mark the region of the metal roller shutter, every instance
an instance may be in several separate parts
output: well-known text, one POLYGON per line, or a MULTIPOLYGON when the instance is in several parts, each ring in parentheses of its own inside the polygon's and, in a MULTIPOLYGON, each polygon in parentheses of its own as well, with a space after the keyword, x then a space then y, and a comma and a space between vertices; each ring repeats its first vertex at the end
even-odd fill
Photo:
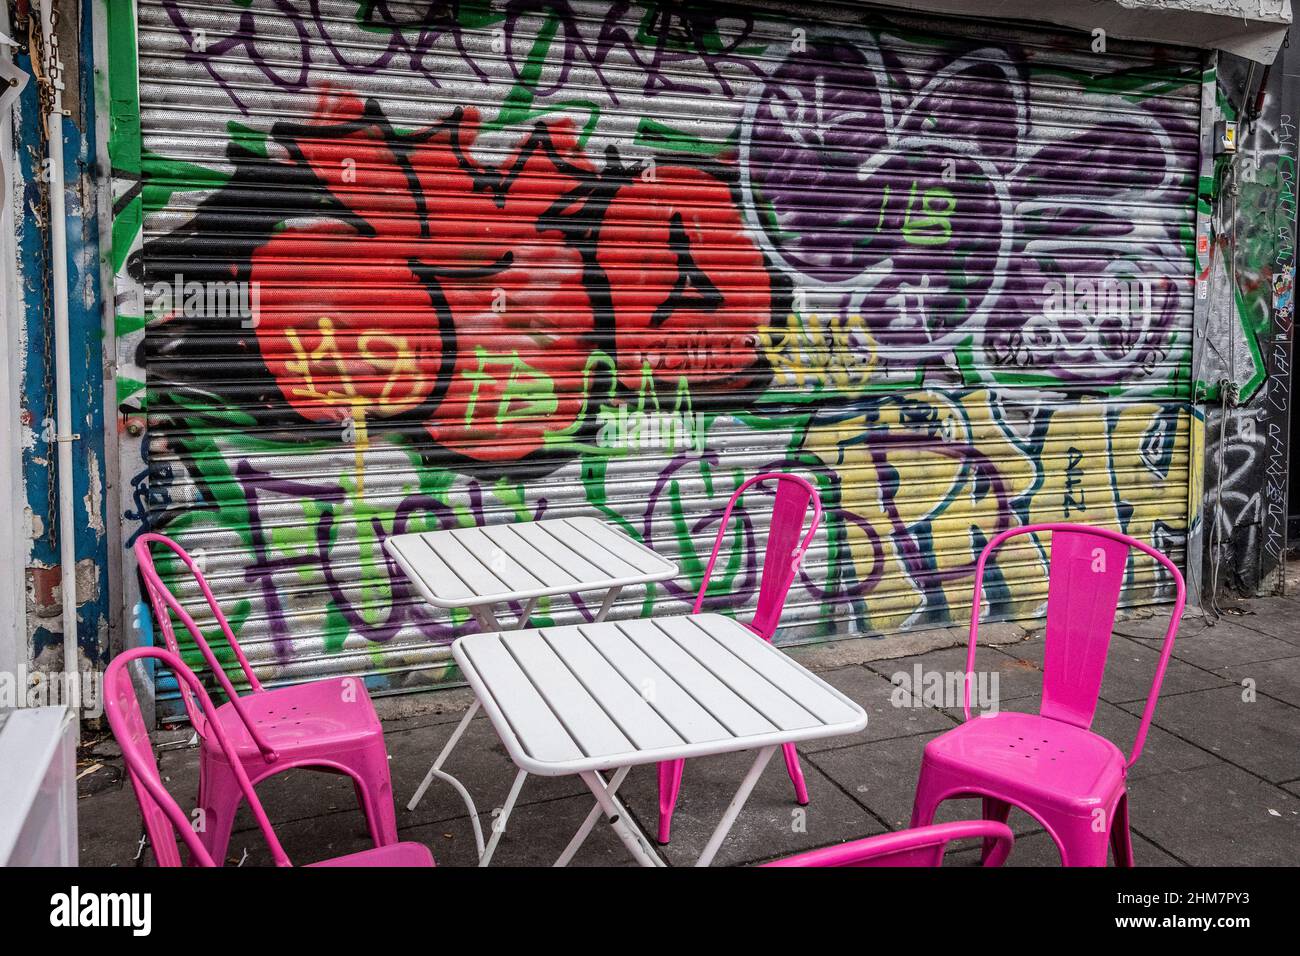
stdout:
MULTIPOLYGON (((142 259, 148 411, 148 522, 197 551, 251 658, 271 682, 362 672, 377 691, 447 680, 446 644, 475 625, 425 608, 381 553, 382 538, 397 531, 598 512, 680 562, 677 582, 623 595, 614 615, 686 611, 724 503, 743 475, 792 467, 818 481, 829 517, 789 599, 781 642, 962 622, 975 556, 991 534, 1016 523, 1068 519, 1122 529, 1182 559, 1188 531, 1193 244, 1202 75, 1198 53, 1115 43, 1095 54, 1083 36, 836 7, 578 2, 445 3, 140 0, 138 69, 146 215, 142 259)), ((988 597, 995 616, 1032 616, 1045 598, 1045 554, 1026 538, 999 562, 988 597)), ((765 521, 759 516, 738 535, 719 584, 720 605, 754 600, 765 521)), ((1123 595, 1129 605, 1165 598, 1169 584, 1139 562, 1123 595)), ((566 622, 593 609, 557 600, 540 617, 566 622)))

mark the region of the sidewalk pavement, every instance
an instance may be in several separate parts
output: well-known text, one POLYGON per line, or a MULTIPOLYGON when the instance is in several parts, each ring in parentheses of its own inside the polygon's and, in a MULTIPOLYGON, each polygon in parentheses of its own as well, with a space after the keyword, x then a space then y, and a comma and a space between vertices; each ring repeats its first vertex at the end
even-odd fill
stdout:
MULTIPOLYGON (((1183 620, 1143 755, 1130 774, 1130 809, 1137 865, 1300 865, 1300 562, 1288 574, 1288 597, 1239 602, 1217 620, 1193 610, 1183 620)), ((812 803, 799 809, 780 759, 770 763, 714 864, 750 864, 907 825, 924 743, 960 722, 960 707, 896 706, 895 673, 960 673, 964 668, 964 630, 953 628, 875 639, 863 638, 789 650, 792 655, 866 708, 871 718, 865 732, 799 747, 812 803)), ((451 788, 437 781, 414 812, 404 806, 471 699, 466 689, 377 700, 389 748, 400 836, 430 845, 439 865, 466 866, 476 863, 472 832, 464 807, 451 788)), ((265 781, 258 791, 291 859, 303 863, 364 849, 370 842, 349 781, 337 776, 296 770, 265 781)), ((81 862, 90 866, 134 866, 141 833, 138 810, 112 737, 86 746, 79 764, 81 862)), ((1093 728, 1129 751, 1168 618, 1160 608, 1117 622, 1093 728)), ((529 777, 492 865, 551 865, 594 803, 579 779, 529 777)), ((669 845, 659 850, 669 865, 689 865, 699 853, 753 757, 738 753, 688 762, 669 845)), ((1041 682, 1042 631, 1001 623, 982 630, 976 671, 997 670, 1001 709, 1035 710, 1041 682)), ((486 717, 476 718, 446 767, 471 790, 489 833, 492 809, 504 801, 515 770, 486 717)), ((169 786, 187 808, 197 791, 197 753, 186 730, 159 733, 160 765, 169 786)), ((1009 821, 1018 838, 1007 865, 1059 865, 1059 856, 1048 834, 1029 816, 1014 810, 1009 821)), ((619 794, 639 826, 653 834, 657 817, 655 768, 634 768, 619 794)), ((608 826, 598 825, 573 865, 631 865, 627 852, 608 826)), ((269 853, 245 809, 231 841, 230 862, 268 866, 269 853)), ((978 800, 945 803, 939 821, 979 816, 978 800)), ((979 850, 972 846, 950 853, 950 864, 975 864, 979 850)))

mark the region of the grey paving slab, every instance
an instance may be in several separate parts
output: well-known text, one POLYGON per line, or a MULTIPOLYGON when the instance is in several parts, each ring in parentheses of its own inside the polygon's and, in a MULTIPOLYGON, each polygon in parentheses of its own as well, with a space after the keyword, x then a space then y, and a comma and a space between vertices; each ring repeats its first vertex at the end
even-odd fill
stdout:
MULTIPOLYGON (((1145 640, 1163 640, 1169 621, 1168 612, 1129 618, 1121 617, 1115 621, 1112 629, 1113 634, 1145 640)), ((1184 614, 1180 622, 1177 640, 1196 634, 1208 626, 1208 618, 1189 608, 1184 614)))
MULTIPOLYGON (((1142 754, 1130 771, 1130 775, 1142 776, 1157 772, 1203 766, 1220 759, 1218 756, 1164 731, 1153 725, 1149 730, 1142 754)), ((1140 718, 1104 701, 1099 701, 1091 730, 1114 743, 1125 756, 1131 753, 1140 718)), ((1037 713, 1038 699, 1024 698, 1008 702, 1006 709, 1010 711, 1037 713)), ((960 722, 961 712, 954 710, 947 713, 960 722)))
POLYGON ((800 745, 800 751, 810 753, 869 741, 895 738, 946 729, 954 725, 952 720, 942 712, 922 705, 906 706, 898 704, 897 686, 885 677, 864 666, 849 666, 822 672, 818 675, 863 707, 868 713, 868 724, 865 730, 851 736, 815 741, 800 745))
MULTIPOLYGON (((769 859, 840 841, 882 832, 884 828, 818 770, 809 753, 801 760, 811 801, 807 807, 798 806, 779 751, 767 768, 714 861, 714 866, 732 865, 769 859)), ((753 752, 694 759, 686 763, 680 795, 673 819, 672 841, 660 851, 672 865, 690 865, 698 857, 753 759, 753 752)), ((619 793, 644 831, 653 836, 657 828, 657 777, 654 767, 635 768, 619 793)))
MULTIPOLYGON (((593 805, 594 800, 586 790, 584 794, 517 806, 512 813, 492 862, 492 867, 550 867, 565 848, 593 805)), ((400 829, 399 836, 429 845, 439 866, 477 866, 478 858, 468 817, 460 817, 453 820, 400 829)), ((601 819, 570 865, 575 866, 636 866, 629 853, 610 826, 601 819)), ((487 813, 479 817, 485 837, 491 833, 492 819, 487 813)))
POLYGON ((84 777, 78 787, 84 794, 79 798, 77 809, 78 818, 79 858, 81 865, 96 867, 133 866, 142 829, 138 806, 132 788, 125 780, 120 763, 97 773, 107 780, 111 777, 116 781, 108 785, 86 785, 84 777))
MULTIPOLYGON (((276 835, 293 865, 302 866, 328 858, 364 850, 373 846, 362 814, 357 810, 349 813, 327 812, 286 822, 273 824, 276 835)), ((232 834, 225 865, 260 866, 274 865, 261 833, 255 826, 244 826, 232 834)), ((246 821, 251 824, 251 816, 246 821)))
POLYGON ((1167 852, 1159 846, 1138 832, 1132 830, 1132 838, 1135 866, 1142 867, 1164 867, 1169 866, 1186 867, 1185 863, 1167 852))
MULTIPOLYGON (((1297 656, 1291 646, 1242 626, 1231 618, 1212 626, 1199 617, 1183 622, 1175 639, 1174 650, 1161 689, 1161 694, 1173 694, 1223 685, 1225 679, 1212 672, 1230 663, 1297 656)), ((1168 618, 1156 617, 1116 622, 1101 692, 1103 698, 1116 703, 1147 698, 1168 618)), ((1041 666, 1043 643, 1040 639, 997 649, 1004 653, 1021 655, 1041 666)))
MULTIPOLYGON (((416 810, 408 811, 406 806, 436 757, 454 730, 455 724, 441 723, 422 727, 409 732, 387 731, 385 737, 390 756, 390 769, 397 808, 399 826, 415 825, 465 814, 465 805, 451 786, 435 779, 416 810)), ((517 770, 486 717, 481 715, 474 719, 444 767, 468 789, 478 809, 484 813, 504 803, 517 770)), ((529 776, 518 800, 523 804, 589 792, 578 777, 551 777, 529 776)))
POLYGON ((466 685, 441 688, 435 692, 410 694, 406 693, 385 694, 371 698, 376 712, 386 730, 390 725, 403 729, 412 729, 426 725, 458 720, 474 701, 473 691, 466 685))
MULTIPOLYGON (((1165 772, 1186 770, 1209 765, 1219 760, 1217 756, 1154 725, 1154 719, 1139 758, 1129 771, 1130 780, 1165 772)), ((1126 756, 1131 753, 1141 717, 1102 700, 1098 706, 1091 729, 1116 744, 1126 756)), ((1163 701, 1157 705, 1156 715, 1159 716, 1163 701)))
MULTIPOLYGON (((888 741, 888 746, 846 748, 842 751, 815 754, 811 757, 824 772, 894 827, 906 826, 910 820, 911 804, 925 742, 937 735, 928 733, 925 737, 888 741)), ((1158 773, 1202 767, 1214 763, 1219 758, 1154 726, 1149 732, 1141 757, 1130 772, 1130 780, 1158 773)), ((1092 730, 1116 743, 1124 753, 1128 753, 1139 723, 1139 718, 1113 705, 1100 702, 1092 730)), ((939 820, 960 819, 979 815, 979 805, 973 801, 958 801, 964 806, 959 812, 950 808, 940 811, 939 820)), ((1025 818, 1022 826, 1039 826, 1025 818)))
MULTIPOLYGON (((957 687, 956 699, 945 703, 960 708, 960 675, 964 673, 966 665, 966 647, 944 649, 910 657, 872 662, 866 666, 888 679, 898 681, 900 686, 915 688, 918 665, 923 680, 935 680, 930 675, 939 674, 945 677, 945 686, 957 687)), ((991 693, 994 689, 993 674, 996 673, 996 689, 999 700, 1006 701, 1038 694, 1041 688, 1041 673, 1036 667, 1020 664, 998 648, 980 646, 977 650, 976 663, 976 686, 972 692, 975 700, 982 674, 985 688, 991 693)), ((928 703, 929 698, 925 697, 922 686, 922 700, 928 703)), ((1016 643, 1011 649, 1022 646, 1016 643)))
MULTIPOLYGON (((1159 640, 1146 643, 1117 635, 1112 638, 1100 694, 1102 699, 1115 703, 1147 700, 1158 663, 1161 646, 1159 640)), ((1181 658, 1174 652, 1167 666, 1160 688, 1162 696, 1224 686, 1225 679, 1181 658)), ((1176 637, 1174 648, 1175 652, 1179 649, 1176 637)))
MULTIPOLYGON (((881 741, 810 755, 810 760, 865 808, 887 823, 891 830, 909 826, 916 781, 919 773, 924 742, 938 735, 929 735, 881 741)), ((934 822, 979 818, 981 812, 979 800, 951 800, 942 804, 934 822)), ((1015 812, 1010 823, 1014 831, 1030 830, 1039 826, 1035 820, 1015 812)))
MULTIPOLYGON (((1144 701, 1148 698, 1158 662, 1161 646, 1161 640, 1145 642, 1128 638, 1122 635, 1114 635, 1108 653, 1100 693, 1102 699, 1115 703, 1130 701, 1144 701)), ((1224 686, 1224 679, 1196 665, 1184 661, 1173 655, 1168 663, 1160 689, 1162 696, 1196 690, 1224 686)), ((1175 649, 1179 646, 1176 638, 1175 649)))
POLYGON ((1234 665, 1220 669, 1219 674, 1235 686, 1245 690, 1248 680, 1257 692, 1283 701, 1296 707, 1300 707, 1300 657, 1263 662, 1234 665))
POLYGON ((1238 625, 1300 647, 1300 603, 1290 600, 1253 602, 1247 614, 1227 616, 1229 620, 1238 625))
MULTIPOLYGON (((516 807, 493 860, 495 866, 550 866, 559 855, 589 810, 592 801, 584 797, 573 796, 516 807)), ((338 814, 298 821, 276 826, 277 837, 296 866, 326 858, 364 850, 373 845, 366 834, 349 826, 338 814)), ((468 817, 462 816, 452 819, 399 828, 399 838, 429 845, 439 866, 476 866, 478 858, 468 817)), ((572 865, 622 866, 632 863, 626 850, 607 825, 598 826, 572 865)), ((268 866, 273 864, 264 843, 255 832, 240 834, 232 843, 228 864, 243 861, 243 866, 268 866)), ((479 817, 485 834, 490 833, 492 818, 486 813, 479 817)))
MULTIPOLYGON (((1115 634, 1109 649, 1100 694, 1102 699, 1114 702, 1145 700, 1149 694, 1159 656, 1159 640, 1150 645, 1115 634)), ((1223 686, 1228 682, 1224 678, 1175 658, 1170 660, 1161 688, 1161 693, 1174 693, 1223 686)), ((1006 655, 1022 667, 1031 665, 1041 675, 1045 643, 1039 638, 1015 645, 996 648, 996 652, 1006 655)))
POLYGON ((1300 799, 1224 762, 1200 768, 1157 775, 1132 781, 1130 788, 1130 816, 1133 828, 1160 847, 1193 866, 1300 866, 1300 799))
MULTIPOLYGON (((1230 687, 1165 697, 1160 700, 1153 721, 1155 725, 1267 780, 1278 782, 1300 778, 1300 709, 1260 695, 1252 702, 1242 701, 1242 688, 1230 687)), ((1139 704, 1125 704, 1124 709, 1132 713, 1140 712, 1139 704)))
MULTIPOLYGON (((341 839, 347 834, 367 845, 369 840, 366 820, 357 800, 351 780, 341 775, 301 769, 294 769, 267 779, 257 785, 257 794, 278 834, 283 826, 304 821, 315 821, 322 829, 322 833, 332 834, 341 839)), ((263 843, 254 819, 245 802, 240 806, 232 833, 231 852, 237 856, 236 847, 242 843, 263 843)))
POLYGON ((1226 666, 1300 656, 1299 647, 1225 620, 1215 626, 1202 628, 1176 638, 1173 653, 1174 658, 1212 671, 1226 666))

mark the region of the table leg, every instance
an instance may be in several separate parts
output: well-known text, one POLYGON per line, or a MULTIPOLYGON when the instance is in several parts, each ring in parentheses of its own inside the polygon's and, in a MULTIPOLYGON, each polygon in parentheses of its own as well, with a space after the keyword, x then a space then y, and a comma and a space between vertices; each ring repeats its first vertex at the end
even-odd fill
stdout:
POLYGON ((480 625, 480 630, 484 632, 500 631, 503 630, 490 604, 472 606, 470 610, 480 625))
POLYGON ((467 789, 453 776, 440 769, 469 726, 470 722, 480 709, 480 702, 475 698, 430 768, 425 777, 407 805, 408 810, 415 810, 434 778, 442 779, 453 787, 461 797, 467 808, 474 834, 477 852, 481 856, 484 851, 484 841, 476 807, 467 789))
POLYGON ((525 629, 539 599, 534 597, 525 600, 521 606, 521 611, 515 623, 509 627, 502 625, 499 618, 491 605, 487 604, 471 606, 470 610, 480 625, 480 630, 484 632, 525 629))
POLYGON ((485 849, 480 858, 479 867, 488 867, 501 837, 505 831, 508 820, 519 794, 527 774, 525 770, 519 770, 512 785, 505 803, 501 809, 499 814, 492 822, 492 834, 485 849))
MULTIPOLYGON (((608 785, 598 773, 582 774, 583 778, 596 796, 597 803, 557 862, 557 867, 566 865, 589 835, 602 810, 610 817, 611 825, 642 865, 663 866, 662 860, 651 850, 645 836, 628 825, 626 812, 614 795, 631 768, 620 768, 608 785)), ((526 772, 519 770, 505 803, 493 824, 493 831, 485 847, 477 812, 468 791, 457 779, 440 769, 461 737, 481 705, 477 698, 460 722, 408 804, 408 810, 414 810, 435 777, 446 781, 457 790, 468 808, 480 859, 479 866, 489 866, 520 792, 526 772)), ((491 604, 482 604, 469 607, 483 633, 504 630, 491 604)), ((616 585, 607 590, 593 622, 599 622, 605 619, 622 589, 616 585)), ((525 601, 513 629, 525 629, 537 602, 536 597, 525 601)))
POLYGON ((611 608, 613 603, 622 590, 622 585, 609 588, 605 595, 600 608, 593 620, 593 623, 604 621, 611 608))
POLYGON ((523 605, 520 613, 515 625, 515 629, 523 629, 527 627, 529 619, 539 599, 535 597, 526 600, 523 605))
POLYGON ((716 854, 750 795, 763 771, 778 747, 770 746, 761 749, 720 821, 695 865, 699 867, 706 867, 710 865, 716 854))
MULTIPOLYGON (((648 867, 663 866, 662 862, 650 848, 648 838, 630 823, 627 812, 614 795, 615 784, 607 785, 596 771, 588 771, 579 774, 595 797, 600 808, 606 814, 612 827, 639 864, 648 867)), ((626 768, 620 768, 613 779, 622 782, 620 775, 626 777, 626 768)))
MULTIPOLYGON (((482 705, 476 697, 430 768, 425 777, 407 805, 408 810, 415 810, 435 778, 444 780, 458 792, 467 808, 481 865, 486 865, 495 849, 522 784, 523 770, 517 777, 503 812, 495 823, 493 835, 486 847, 477 809, 468 791, 460 781, 441 769, 482 705)), ((483 631, 500 631, 501 627, 491 605, 478 605, 470 609, 483 631)), ((525 624, 535 604, 535 598, 525 604, 518 626, 525 624)))
MULTIPOLYGON (((601 804, 597 802, 553 866, 560 867, 567 866, 577 851, 586 840, 602 812, 601 804)), ((631 766, 620 768, 611 779, 607 787, 607 791, 612 798, 630 771, 631 766)))

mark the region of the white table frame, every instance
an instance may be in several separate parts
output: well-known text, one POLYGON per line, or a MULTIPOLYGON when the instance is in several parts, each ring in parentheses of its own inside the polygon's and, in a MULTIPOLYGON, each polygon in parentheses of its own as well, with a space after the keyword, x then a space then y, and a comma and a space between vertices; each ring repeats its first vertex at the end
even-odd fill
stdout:
MULTIPOLYGON (((384 548, 427 602, 442 609, 467 608, 483 633, 523 629, 540 598, 605 589, 592 623, 603 622, 623 588, 666 580, 677 575, 677 565, 596 518, 584 517, 549 519, 512 525, 496 525, 396 535, 385 540, 384 548), (494 606, 522 602, 522 608, 512 627, 503 627, 494 606), (481 553, 485 546, 491 549, 486 562, 481 553)), ((468 809, 481 866, 489 865, 527 774, 519 771, 486 843, 472 796, 459 780, 442 769, 482 705, 477 695, 406 806, 414 811, 435 779, 441 779, 455 789, 468 809)))
MULTIPOLYGON (((553 653, 559 640, 576 641, 575 632, 594 649, 603 646, 612 652, 641 654, 650 663, 646 670, 665 676, 680 705, 688 702, 713 721, 712 711, 692 695, 699 693, 718 710, 751 709, 750 728, 696 736, 698 740, 642 747, 580 750, 577 742, 584 734, 575 715, 597 698, 595 671, 584 671, 583 680, 547 659, 518 675, 536 689, 541 701, 555 708, 551 729, 534 728, 534 752, 515 729, 529 737, 524 710, 516 710, 513 721, 507 710, 522 704, 506 687, 508 704, 503 705, 473 659, 497 654, 496 672, 508 677, 519 662, 502 670, 499 652, 511 656, 524 650, 515 632, 473 635, 454 642, 452 652, 519 771, 495 824, 488 851, 495 850, 528 772, 550 776, 579 775, 597 802, 554 865, 567 865, 592 831, 602 813, 637 862, 644 866, 664 866, 645 834, 632 821, 616 793, 633 766, 721 753, 756 750, 756 756, 695 864, 710 865, 777 749, 783 744, 859 732, 867 724, 867 713, 857 704, 730 618, 708 614, 543 629, 535 636, 553 653), (722 678, 749 685, 766 704, 753 706, 722 678), (682 663, 682 685, 663 664, 674 657, 682 663), (751 720, 768 716, 770 729, 756 731, 751 720), (537 753, 537 741, 558 743, 549 754, 537 753), (590 694, 591 701, 572 700, 579 685, 590 694), (559 710, 570 710, 571 725, 560 723, 559 710), (663 658, 656 657, 656 641, 664 641, 663 658)), ((628 686, 620 687, 611 684, 615 696, 623 695, 623 730, 636 737, 627 706, 628 686)), ((661 709, 643 699, 643 712, 661 709)))

